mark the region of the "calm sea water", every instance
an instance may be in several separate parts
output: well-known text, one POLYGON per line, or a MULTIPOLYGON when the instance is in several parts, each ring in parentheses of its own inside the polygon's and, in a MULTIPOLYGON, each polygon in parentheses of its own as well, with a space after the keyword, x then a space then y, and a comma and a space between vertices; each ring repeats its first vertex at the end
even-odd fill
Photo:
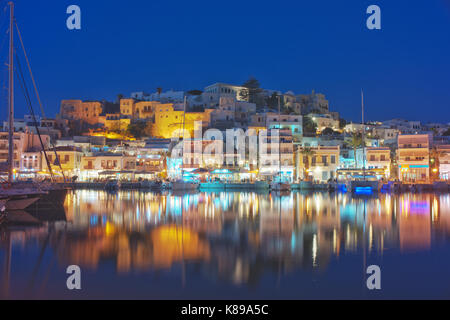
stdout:
POLYGON ((294 299, 336 298, 340 299, 417 298, 450 298, 450 196, 446 194, 410 194, 355 198, 347 194, 332 194, 324 193, 276 195, 240 192, 236 193, 201 193, 182 195, 133 192, 120 192, 114 195, 99 191, 77 191, 68 195, 65 206, 66 221, 53 222, 38 228, 13 228, 0 230, 0 294, 1 298, 62 299, 124 298, 129 299, 294 299), (366 286, 366 268, 374 264, 381 267, 382 288, 379 292, 369 291, 366 286), (66 286, 66 268, 70 265, 81 266, 82 291, 69 291, 66 286))

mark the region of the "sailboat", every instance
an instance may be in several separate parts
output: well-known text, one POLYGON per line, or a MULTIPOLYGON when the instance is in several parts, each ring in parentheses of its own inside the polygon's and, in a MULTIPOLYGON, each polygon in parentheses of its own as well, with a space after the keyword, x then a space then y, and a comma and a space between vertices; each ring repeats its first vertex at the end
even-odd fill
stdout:
POLYGON ((2 191, 0 195, 0 211, 2 212, 6 211, 7 212, 22 210, 25 210, 31 206, 39 200, 43 193, 38 192, 34 193, 27 190, 26 189, 21 192, 17 189, 7 192, 2 191))
POLYGON ((361 90, 362 114, 362 123, 363 127, 362 134, 363 158, 363 164, 362 169, 363 175, 363 179, 353 179, 349 181, 349 185, 348 189, 354 194, 370 194, 379 191, 379 184, 377 180, 368 180, 366 174, 366 157, 365 150, 366 152, 365 136, 365 132, 364 109, 364 94, 361 90))
POLYGON ((186 110, 186 95, 184 98, 184 102, 183 123, 183 144, 181 154, 182 163, 181 174, 181 179, 175 180, 177 181, 172 182, 172 191, 178 192, 189 191, 197 191, 199 188, 200 184, 196 182, 189 182, 184 180, 183 177, 184 168, 183 167, 184 157, 183 157, 185 138, 185 132, 186 110))
MULTIPOLYGON (((270 186, 272 191, 276 191, 281 192, 290 191, 292 186, 288 183, 282 182, 281 175, 281 137, 279 134, 278 139, 278 150, 279 160, 278 181, 272 181, 271 186, 270 186)), ((281 130, 281 107, 280 96, 278 96, 278 123, 279 121, 278 129, 281 130)))
MULTIPOLYGON (((8 115, 8 176, 7 187, 2 188, 0 192, 0 199, 5 200, 5 211, 14 210, 34 209, 39 210, 52 210, 63 204, 67 194, 67 189, 50 183, 45 183, 15 182, 13 173, 14 171, 14 21, 14 4, 11 0, 8 4, 10 8, 9 43, 10 43, 9 52, 9 84, 8 115)), ((48 160, 44 146, 38 128, 36 127, 37 133, 51 174, 51 164, 48 160)), ((35 122, 36 120, 31 104, 29 107, 35 122)), ((29 64, 28 65, 34 85, 35 84, 29 64)), ((23 43, 19 32, 19 36, 23 49, 23 43)), ((24 50, 25 56, 28 64, 28 59, 24 50)), ((36 94, 37 90, 35 85, 36 94)))

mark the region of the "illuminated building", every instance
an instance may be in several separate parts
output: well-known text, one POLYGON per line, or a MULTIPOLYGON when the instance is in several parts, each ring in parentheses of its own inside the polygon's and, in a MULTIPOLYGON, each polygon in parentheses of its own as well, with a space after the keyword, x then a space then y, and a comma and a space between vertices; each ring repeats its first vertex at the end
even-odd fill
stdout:
MULTIPOLYGON (((81 161, 83 153, 82 154, 81 150, 75 147, 55 147, 58 159, 56 159, 56 156, 53 150, 47 150, 47 156, 52 168, 53 173, 61 178, 63 173, 65 177, 68 178, 80 175, 81 161), (62 169, 63 172, 61 172, 61 167, 62 169)), ((45 158, 46 157, 42 157, 42 168, 44 173, 49 174, 49 172, 45 158)))
MULTIPOLYGON (((40 160, 40 156, 36 155, 42 150, 38 135, 28 132, 14 132, 14 145, 13 168, 19 173, 23 171, 26 175, 30 171, 34 171, 41 168, 40 164, 35 164, 34 160, 36 159, 40 160), (30 156, 32 161, 30 163, 30 156), (37 156, 37 158, 33 157, 37 156)), ((0 163, 6 163, 8 158, 8 142, 9 132, 0 132, 0 163)), ((50 137, 46 135, 40 135, 45 149, 50 145, 50 137)))
POLYGON ((105 117, 104 128, 110 131, 126 131, 131 123, 131 119, 122 117, 121 116, 120 114, 107 114, 105 117))
POLYGON ((261 131, 259 138, 259 175, 262 177, 273 177, 277 175, 281 176, 282 181, 292 182, 294 174, 294 160, 293 139, 291 130, 269 130, 265 131, 261 131), (273 131, 279 131, 278 135, 273 131))
POLYGON ((430 135, 398 135, 398 162, 399 176, 401 181, 407 183, 414 183, 419 182, 424 183, 429 181, 430 173, 430 161, 429 157, 430 151, 430 135))
POLYGON ((333 129, 335 131, 340 131, 339 120, 335 119, 329 114, 317 114, 313 113, 308 115, 308 116, 317 126, 317 133, 321 133, 324 129, 329 128, 333 129))
POLYGON ((297 179, 301 179, 306 180, 310 176, 313 181, 317 181, 322 183, 326 182, 330 179, 334 179, 336 176, 336 172, 339 166, 340 146, 319 146, 309 148, 311 152, 307 155, 303 154, 304 148, 299 148, 296 152, 296 171, 297 179))
POLYGON ((80 120, 88 124, 92 125, 96 125, 100 123, 100 116, 103 111, 103 107, 101 102, 95 101, 88 101, 84 102, 81 100, 62 100, 61 104, 60 113, 61 118, 69 120, 80 120))
POLYGON ((294 140, 296 142, 300 141, 303 135, 303 119, 301 115, 287 115, 270 112, 265 113, 258 113, 252 116, 251 126, 256 127, 265 127, 268 129, 273 129, 290 130, 294 140))
POLYGON ((203 95, 203 99, 205 103, 207 108, 214 108, 219 106, 221 98, 225 97, 226 98, 230 98, 235 101, 245 101, 244 97, 240 93, 249 89, 244 88, 244 87, 232 85, 221 83, 217 83, 212 85, 205 88, 203 95))
POLYGON ((437 146, 437 151, 439 158, 439 171, 440 179, 445 180, 450 180, 450 145, 442 145, 438 147, 437 146))
POLYGON ((389 147, 366 147, 357 149, 356 153, 357 159, 357 163, 360 164, 360 167, 363 167, 363 163, 366 169, 369 169, 373 172, 375 172, 378 179, 384 178, 388 179, 390 175, 391 155, 389 147), (365 149, 365 158, 363 153, 365 149))
POLYGON ((123 178, 128 180, 134 177, 134 175, 136 168, 136 156, 127 156, 122 154, 107 153, 103 154, 99 154, 91 156, 83 156, 81 159, 81 165, 80 180, 87 180, 110 177, 119 178, 123 178))
POLYGON ((155 137, 169 139, 175 137, 183 137, 183 128, 184 126, 185 132, 184 137, 194 136, 195 122, 200 123, 202 127, 208 127, 210 124, 212 109, 208 109, 203 112, 186 112, 185 120, 184 119, 184 111, 175 109, 172 105, 161 105, 155 110, 154 121, 152 124, 152 136, 155 137), (185 122, 183 126, 183 122, 184 120, 185 122))

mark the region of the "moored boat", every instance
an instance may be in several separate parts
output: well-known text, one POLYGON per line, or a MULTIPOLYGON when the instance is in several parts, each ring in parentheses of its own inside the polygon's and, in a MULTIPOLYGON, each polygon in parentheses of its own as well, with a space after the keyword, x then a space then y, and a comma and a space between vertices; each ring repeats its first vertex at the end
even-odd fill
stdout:
POLYGON ((177 181, 173 182, 172 183, 172 191, 195 191, 199 189, 200 184, 195 182, 177 181))
POLYGON ((291 185, 287 183, 279 182, 273 182, 270 186, 271 190, 274 191, 290 191, 291 189, 291 185))

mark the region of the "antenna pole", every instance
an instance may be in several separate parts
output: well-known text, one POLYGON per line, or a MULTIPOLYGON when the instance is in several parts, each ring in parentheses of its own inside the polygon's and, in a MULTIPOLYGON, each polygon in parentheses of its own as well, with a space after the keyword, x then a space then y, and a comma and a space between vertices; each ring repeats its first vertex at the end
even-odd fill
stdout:
POLYGON ((11 184, 13 181, 14 159, 14 53, 13 36, 14 30, 13 26, 14 16, 14 4, 11 0, 8 4, 10 7, 10 24, 9 31, 10 35, 9 62, 9 67, 8 65, 9 73, 9 132, 8 141, 9 145, 8 152, 8 180, 11 184))
POLYGON ((363 127, 362 134, 363 154, 363 176, 365 181, 366 179, 365 167, 366 161, 366 156, 365 152, 366 148, 365 141, 365 131, 364 112, 364 93, 362 89, 361 90, 361 94, 362 112, 362 123, 363 127))
POLYGON ((281 133, 280 135, 281 129, 281 106, 280 95, 278 95, 278 135, 279 144, 278 145, 279 163, 279 182, 281 186, 281 184, 281 144, 281 133))

